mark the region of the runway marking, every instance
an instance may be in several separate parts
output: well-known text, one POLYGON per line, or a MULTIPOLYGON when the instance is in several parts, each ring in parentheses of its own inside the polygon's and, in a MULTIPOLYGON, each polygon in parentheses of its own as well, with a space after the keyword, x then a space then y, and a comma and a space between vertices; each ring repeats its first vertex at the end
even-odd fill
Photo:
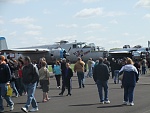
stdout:
POLYGON ((148 111, 142 112, 145 113, 149 113, 150 111, 149 109, 148 111))

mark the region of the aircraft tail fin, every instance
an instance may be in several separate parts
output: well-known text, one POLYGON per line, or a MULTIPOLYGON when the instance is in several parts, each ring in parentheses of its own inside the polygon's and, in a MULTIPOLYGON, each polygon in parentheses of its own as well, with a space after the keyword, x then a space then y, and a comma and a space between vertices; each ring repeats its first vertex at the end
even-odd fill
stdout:
POLYGON ((0 37, 0 50, 8 49, 8 48, 5 37, 0 37))

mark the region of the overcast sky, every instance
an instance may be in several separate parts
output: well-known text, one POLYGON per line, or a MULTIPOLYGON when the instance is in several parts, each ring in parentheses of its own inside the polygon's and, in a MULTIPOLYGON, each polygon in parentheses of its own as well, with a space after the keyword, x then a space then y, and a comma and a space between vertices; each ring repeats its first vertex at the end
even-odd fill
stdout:
POLYGON ((150 0, 0 0, 0 35, 5 37, 9 48, 13 48, 24 47, 47 44, 53 44, 61 40, 68 40, 70 43, 76 40, 79 42, 83 41, 85 42, 92 43, 92 42, 99 46, 101 46, 107 49, 122 47, 126 44, 131 46, 140 45, 145 46, 149 45, 147 43, 150 38, 150 0))

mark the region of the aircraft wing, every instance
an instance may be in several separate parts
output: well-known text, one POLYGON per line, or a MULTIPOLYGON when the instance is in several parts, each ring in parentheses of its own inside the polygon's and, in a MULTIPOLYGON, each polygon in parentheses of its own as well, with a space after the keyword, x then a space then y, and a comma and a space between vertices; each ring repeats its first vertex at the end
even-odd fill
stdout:
POLYGON ((113 51, 108 53, 113 53, 111 54, 115 53, 113 54, 118 53, 130 53, 130 51, 113 51))
POLYGON ((25 53, 43 53, 51 51, 48 49, 39 49, 35 48, 37 49, 11 49, 1 50, 1 52, 9 52, 12 53, 10 52, 14 53, 12 52, 25 53))

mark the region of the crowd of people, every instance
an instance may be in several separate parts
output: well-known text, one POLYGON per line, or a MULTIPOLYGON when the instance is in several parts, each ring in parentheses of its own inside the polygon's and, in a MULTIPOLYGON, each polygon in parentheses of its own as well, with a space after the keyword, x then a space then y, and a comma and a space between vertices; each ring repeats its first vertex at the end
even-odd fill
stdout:
MULTIPOLYGON (((72 80, 73 72, 77 73, 79 88, 85 88, 85 77, 88 77, 93 78, 97 86, 99 95, 100 103, 102 104, 106 103, 107 104, 111 103, 108 97, 108 81, 111 74, 115 84, 121 82, 121 88, 124 88, 124 99, 123 104, 127 105, 129 102, 129 105, 133 106, 134 104, 134 98, 133 100, 134 94, 134 89, 138 80, 139 80, 139 75, 142 74, 146 74, 147 70, 146 69, 147 64, 149 66, 146 60, 147 59, 142 59, 140 62, 136 60, 134 62, 133 60, 129 58, 117 59, 112 58, 109 62, 107 58, 101 58, 101 57, 95 61, 91 58, 86 62, 82 61, 82 57, 78 57, 77 61, 74 65, 73 70, 70 66, 70 63, 64 58, 60 60, 57 60, 52 67, 52 72, 54 73, 56 80, 56 85, 58 89, 61 89, 60 96, 64 94, 66 88, 68 92, 66 96, 71 96, 72 94, 71 89, 72 91, 72 80), (122 75, 124 76, 120 79, 118 77, 122 75), (86 68, 86 63, 88 67, 88 69, 86 69, 86 68), (85 71, 88 71, 86 76, 85 71), (103 91, 104 89, 104 93, 103 95, 103 91)), ((14 60, 8 56, 7 58, 1 55, 0 58, 0 112, 4 112, 3 102, 3 98, 5 99, 11 111, 14 109, 14 103, 12 100, 10 95, 7 95, 8 85, 9 84, 10 84, 15 94, 16 98, 23 95, 27 95, 27 99, 26 104, 20 109, 25 112, 31 111, 32 112, 37 111, 39 110, 38 105, 34 96, 37 85, 38 87, 39 85, 42 90, 43 94, 43 97, 42 102, 46 102, 50 100, 49 94, 48 94, 50 87, 49 89, 50 81, 50 74, 47 63, 45 58, 40 58, 38 63, 38 65, 36 61, 31 61, 30 57, 27 56, 23 58, 19 58, 18 60, 14 60), (29 108, 30 105, 32 105, 32 109, 30 111, 29 108)))

